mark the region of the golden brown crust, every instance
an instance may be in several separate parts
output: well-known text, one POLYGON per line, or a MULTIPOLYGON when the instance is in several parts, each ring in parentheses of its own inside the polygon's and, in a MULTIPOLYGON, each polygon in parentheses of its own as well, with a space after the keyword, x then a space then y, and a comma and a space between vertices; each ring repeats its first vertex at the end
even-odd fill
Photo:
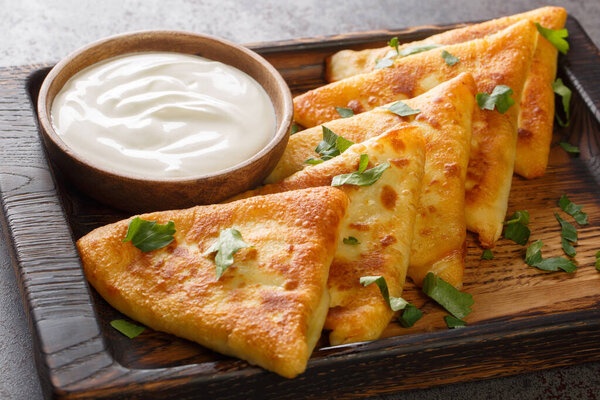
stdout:
POLYGON ((414 126, 403 126, 392 130, 362 143, 353 145, 341 155, 323 163, 298 172, 279 183, 271 184, 243 194, 239 197, 253 196, 319 185, 329 185, 334 176, 357 171, 360 154, 369 154, 370 168, 388 160, 391 165, 374 185, 361 187, 345 185, 341 187, 348 195, 349 203, 348 211, 340 229, 340 240, 331 266, 328 284, 331 297, 331 308, 324 328, 331 330, 330 341, 333 345, 374 339, 378 338, 394 315, 374 284, 366 288, 359 283, 360 276, 381 275, 385 277, 392 296, 400 296, 405 278, 413 235, 413 227, 423 171, 425 145, 421 134, 422 128, 414 126), (361 244, 355 245, 344 244, 342 238, 356 237, 361 244))
MULTIPOLYGON (((539 35, 538 43, 532 62, 531 69, 526 81, 521 102, 519 118, 519 133, 514 170, 520 175, 530 179, 543 175, 547 165, 553 127, 554 111, 554 94, 550 84, 555 80, 557 52, 556 48, 539 35)), ((564 27, 567 14, 565 9, 560 7, 544 7, 532 11, 501 18, 445 32, 420 41, 402 44, 400 48, 432 43, 445 45, 460 43, 489 35, 520 21, 527 20, 540 23, 543 27, 556 30, 564 27)), ((329 82, 340 80, 358 74, 373 71, 377 59, 383 57, 390 49, 390 47, 357 51, 343 50, 329 58, 326 65, 326 76, 329 82)))
MULTIPOLYGON (((336 115, 335 106, 345 106, 351 101, 359 102, 366 110, 389 102, 423 93, 438 84, 464 72, 472 73, 479 92, 491 93, 496 85, 508 85, 514 92, 513 98, 519 103, 524 83, 528 72, 538 35, 535 26, 529 21, 521 21, 498 33, 481 39, 445 47, 447 51, 460 58, 460 62, 448 67, 441 57, 441 49, 435 49, 397 60, 393 66, 348 78, 308 92, 295 98, 296 117, 303 126, 311 126, 336 115)), ((517 121, 519 106, 513 106, 504 115, 497 112, 476 109, 474 113, 471 151, 466 184, 466 216, 468 229, 478 233, 481 244, 486 247, 492 247, 499 236, 506 210, 513 170, 517 137, 517 121)))
POLYGON ((174 221, 177 230, 174 242, 162 249, 143 253, 129 242, 123 243, 129 219, 97 229, 77 241, 87 279, 105 299, 118 310, 150 327, 192 340, 222 353, 239 357, 289 378, 303 372, 324 323, 328 301, 326 286, 329 268, 336 246, 339 226, 348 204, 347 196, 336 188, 316 188, 248 199, 224 205, 201 206, 185 210, 158 212, 142 215, 144 219, 161 222, 174 221), (235 256, 235 262, 217 281, 214 262, 201 254, 214 243, 221 229, 238 228, 246 242, 255 247, 240 250, 235 256))
MULTIPOLYGON (((417 125, 421 127, 427 143, 427 152, 423 185, 428 185, 421 195, 419 209, 415 223, 415 234, 408 274, 419 286, 429 271, 443 272, 442 277, 455 286, 461 286, 464 266, 465 227, 464 204, 465 177, 469 156, 472 117, 474 104, 475 84, 470 74, 461 74, 455 78, 441 84, 422 95, 405 101, 410 107, 422 111, 415 117, 400 117, 385 110, 377 109, 346 118, 331 121, 325 124, 337 134, 357 143, 363 142, 378 132, 398 124, 417 125)), ((304 160, 316 156, 314 149, 322 138, 322 130, 320 126, 299 132, 291 137, 282 159, 268 178, 267 182, 275 182, 307 166, 304 160)))

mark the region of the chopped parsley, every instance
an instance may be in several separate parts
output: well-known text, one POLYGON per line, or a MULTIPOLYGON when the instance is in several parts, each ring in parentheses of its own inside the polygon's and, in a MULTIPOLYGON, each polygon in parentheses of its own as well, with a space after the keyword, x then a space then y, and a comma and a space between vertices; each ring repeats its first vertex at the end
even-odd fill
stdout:
POLYGON ((491 94, 483 93, 477 93, 476 99, 478 105, 481 109, 490 110, 494 110, 495 107, 501 114, 506 112, 511 106, 515 104, 515 100, 509 96, 513 94, 513 90, 509 87, 505 85, 497 85, 493 90, 491 94))
POLYGON ((118 319, 110 322, 110 324, 113 328, 129 338, 132 339, 136 337, 142 333, 145 329, 145 327, 136 325, 122 319, 118 319))
POLYGON ((474 302, 472 296, 469 294, 458 290, 453 286, 431 272, 429 272, 426 276, 423 283, 423 292, 428 296, 434 300, 455 317, 461 319, 468 315, 472 311, 470 307, 474 302))
POLYGON ((554 213, 555 217, 561 226, 561 238, 562 248, 568 256, 573 257, 576 255, 576 251, 572 244, 577 242, 578 238, 577 232, 575 227, 571 224, 560 217, 558 213, 554 213))
POLYGON ((343 118, 347 118, 351 117, 355 115, 353 110, 350 108, 338 107, 336 106, 335 108, 339 115, 343 118))
POLYGON ((176 232, 174 222, 170 221, 166 224, 159 224, 155 221, 150 221, 135 217, 130 221, 126 235, 122 241, 125 242, 131 241, 134 246, 144 252, 152 251, 166 246, 174 240, 173 234, 176 232))
POLYGON ((346 238, 343 238, 343 243, 347 245, 356 245, 360 244, 360 243, 356 237, 350 236, 346 238))
POLYGON ((525 245, 528 241, 531 233, 528 227, 529 219, 529 215, 528 211, 524 210, 525 211, 516 211, 505 223, 504 237, 507 239, 512 240, 516 243, 521 245, 525 245))
POLYGON ((417 307, 410 303, 405 307, 403 312, 398 319, 399 322, 403 327, 407 328, 411 327, 423 316, 423 312, 418 309, 417 307))
POLYGON ((401 101, 397 101, 389 106, 387 110, 397 115, 402 117, 417 114, 421 112, 419 109, 413 109, 410 107, 405 103, 401 101))
POLYGON ((562 120, 557 112, 555 112, 555 116, 560 126, 565 127, 569 125, 570 117, 570 104, 572 92, 567 86, 565 86, 560 78, 558 78, 552 83, 552 87, 555 94, 561 96, 563 109, 565 114, 565 121, 562 120))
POLYGON ((216 252, 214 259, 216 270, 217 280, 219 279, 228 267, 232 265, 234 261, 233 257, 239 250, 252 246, 243 240, 241 234, 238 230, 232 228, 228 228, 221 231, 217 240, 203 255, 205 257, 216 252))
POLYGON ((481 256, 481 259, 488 260, 490 260, 494 258, 494 256, 491 250, 489 249, 485 249, 481 256))
POLYGON ((595 255, 596 260, 595 265, 596 270, 600 272, 600 251, 598 251, 595 255))
POLYGON ((570 144, 571 143, 564 142, 560 142, 559 144, 566 152, 574 154, 579 154, 580 152, 579 148, 570 144))
POLYGON ((444 319, 448 328, 452 329, 465 327, 467 325, 466 322, 461 319, 456 318, 452 316, 449 315, 444 317, 444 319))
POLYGON ((535 23, 536 26, 539 33, 548 40, 563 54, 567 54, 569 47, 569 43, 564 39, 568 37, 568 30, 564 28, 563 29, 555 30, 542 27, 539 23, 535 23))
POLYGON ((441 54, 442 59, 443 58, 445 62, 448 66, 452 66, 459 62, 460 60, 459 58, 453 55, 445 50, 443 50, 441 54))
POLYGON ((576 271, 577 267, 574 262, 563 257, 555 257, 543 259, 541 252, 541 249, 544 245, 542 241, 538 240, 527 248, 525 261, 529 265, 545 271, 558 271, 559 269, 571 273, 576 271))
POLYGON ((323 135, 323 139, 315 149, 315 152, 319 154, 320 159, 309 158, 305 163, 312 164, 318 164, 333 158, 341 154, 354 144, 353 142, 335 134, 335 133, 323 125, 322 127, 323 135))
POLYGON ((560 199, 558 204, 560 208, 568 214, 572 216, 579 225, 588 225, 588 217, 586 213, 582 211, 583 206, 577 205, 569 200, 567 196, 563 194, 560 199))
POLYGON ((399 56, 403 57, 423 52, 436 48, 441 47, 443 46, 436 44, 426 44, 424 45, 418 45, 405 48, 399 51, 398 54, 399 56))
POLYGON ((290 130, 290 135, 294 135, 295 134, 299 131, 300 131, 300 127, 296 122, 292 123, 290 130))
POLYGON ((377 285, 384 299, 388 304, 393 311, 398 311, 404 309, 409 303, 400 297, 394 297, 389 295, 389 290, 386 282, 384 276, 364 276, 360 278, 360 283, 365 287, 373 283, 377 285))
POLYGON ((390 167, 390 162, 385 162, 365 171, 364 169, 368 163, 368 157, 365 153, 360 157, 359 170, 354 172, 335 176, 332 181, 331 186, 339 186, 347 184, 350 185, 365 186, 369 186, 375 183, 382 175, 384 171, 390 167))

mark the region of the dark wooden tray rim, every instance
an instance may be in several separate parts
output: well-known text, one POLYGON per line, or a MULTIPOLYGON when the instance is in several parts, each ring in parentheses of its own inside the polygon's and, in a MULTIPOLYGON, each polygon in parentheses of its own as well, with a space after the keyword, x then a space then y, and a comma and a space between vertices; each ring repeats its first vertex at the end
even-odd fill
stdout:
MULTIPOLYGON (((391 338, 324 350, 328 357, 310 361, 306 373, 291 381, 241 362, 242 367, 215 372, 214 365, 199 364, 155 369, 127 369, 114 360, 102 333, 57 189, 39 138, 34 115, 27 92, 27 86, 32 78, 46 73, 48 64, 0 68, 0 133, 2 138, 0 172, 1 201, 3 212, 2 225, 9 244, 15 270, 26 307, 35 345, 36 360, 45 396, 64 398, 163 398, 176 395, 180 398, 296 397, 343 397, 390 392, 397 390, 506 375, 600 359, 600 309, 594 309, 480 324, 460 329, 391 338)), ((590 113, 600 122, 600 53, 575 19, 569 16, 567 24, 571 37, 571 52, 561 62, 561 71, 585 102, 590 113)), ((405 41, 413 40, 462 25, 447 25, 344 35, 251 45, 256 50, 266 56, 289 52, 310 51, 326 55, 337 49, 383 43, 392 36, 399 36, 405 41)), ((286 70, 284 66, 279 68, 286 79, 286 70)), ((305 68, 322 68, 320 63, 305 68)))

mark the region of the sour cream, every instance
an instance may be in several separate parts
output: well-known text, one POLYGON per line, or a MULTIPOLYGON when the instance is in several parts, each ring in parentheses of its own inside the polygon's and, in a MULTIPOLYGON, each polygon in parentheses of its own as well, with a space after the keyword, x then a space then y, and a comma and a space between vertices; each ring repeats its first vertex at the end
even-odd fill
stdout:
POLYGON ((51 110, 52 125, 62 140, 80 156, 99 166, 138 177, 162 178, 196 176, 221 171, 247 160, 264 148, 274 136, 276 125, 274 107, 264 89, 250 76, 234 67, 198 56, 167 52, 146 52, 129 54, 105 60, 86 68, 73 76, 55 97, 51 110))

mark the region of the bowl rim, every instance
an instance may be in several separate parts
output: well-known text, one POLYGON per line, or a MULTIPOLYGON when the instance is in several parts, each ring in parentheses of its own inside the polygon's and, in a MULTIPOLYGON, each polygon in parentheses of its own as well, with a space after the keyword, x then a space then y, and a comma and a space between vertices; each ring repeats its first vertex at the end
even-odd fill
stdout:
MULTIPOLYGON (((288 136, 293 116, 293 104, 291 92, 287 84, 275 67, 259 54, 244 46, 222 38, 211 35, 179 30, 137 30, 108 36, 89 43, 73 51, 63 58, 53 67, 45 78, 40 89, 37 102, 37 117, 43 135, 59 148, 61 152, 83 165, 109 177, 133 181, 159 183, 192 183, 207 179, 218 179, 250 165, 264 157, 276 148, 278 144, 288 136), (271 96, 267 94, 274 108, 276 120, 275 132, 270 141, 258 152, 246 160, 227 168, 215 172, 183 177, 142 177, 138 175, 117 171, 112 168, 101 166, 94 162, 86 159, 64 142, 55 130, 50 117, 52 105, 46 107, 49 90, 54 81, 59 75, 75 58, 108 44, 129 38, 142 37, 147 35, 168 37, 183 36, 216 42, 233 48, 254 60, 268 71, 269 75, 274 79, 277 89, 282 95, 283 105, 281 121, 277 121, 277 110, 271 96)), ((92 63, 88 67, 96 63, 121 55, 138 53, 134 51, 115 54, 92 63)), ((147 50, 195 55, 196 54, 165 50, 147 50)), ((66 78, 65 83, 75 75, 80 70, 66 78)), ((242 71, 255 80, 248 72, 242 71)), ((262 84, 256 82, 265 90, 262 84)))

